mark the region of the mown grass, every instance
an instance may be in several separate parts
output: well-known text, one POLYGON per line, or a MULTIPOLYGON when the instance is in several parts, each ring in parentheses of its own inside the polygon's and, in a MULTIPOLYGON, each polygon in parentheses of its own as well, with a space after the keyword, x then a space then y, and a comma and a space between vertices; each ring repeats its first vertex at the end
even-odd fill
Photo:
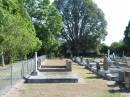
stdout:
POLYGON ((100 97, 126 97, 124 96, 119 93, 108 93, 106 94, 105 94, 102 96, 100 97))

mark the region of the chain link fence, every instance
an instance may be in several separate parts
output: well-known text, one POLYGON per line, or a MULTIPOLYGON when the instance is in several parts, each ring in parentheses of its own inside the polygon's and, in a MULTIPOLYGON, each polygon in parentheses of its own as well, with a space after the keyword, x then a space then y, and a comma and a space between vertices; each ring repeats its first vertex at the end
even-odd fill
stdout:
MULTIPOLYGON (((29 75, 35 68, 35 58, 33 58, 28 60, 17 62, 18 63, 14 63, 4 67, 0 67, 0 96, 6 93, 7 91, 8 90, 14 85, 25 77, 29 75)), ((44 56, 42 56, 38 57, 38 60, 44 61, 46 58, 45 54, 44 56)))

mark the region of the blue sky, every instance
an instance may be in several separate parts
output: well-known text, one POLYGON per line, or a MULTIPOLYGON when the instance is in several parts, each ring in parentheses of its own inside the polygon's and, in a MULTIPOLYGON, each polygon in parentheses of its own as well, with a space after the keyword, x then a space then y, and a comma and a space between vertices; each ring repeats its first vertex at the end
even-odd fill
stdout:
MULTIPOLYGON (((101 10, 102 9, 105 15, 105 17, 107 21, 108 25, 107 26, 108 35, 107 35, 105 40, 104 43, 106 43, 108 45, 112 44, 111 43, 116 41, 117 42, 122 39, 123 39, 124 35, 125 34, 123 34, 126 27, 127 26, 130 19, 130 0, 93 0, 98 6, 101 10)), ((54 0, 50 0, 52 1, 54 0)))

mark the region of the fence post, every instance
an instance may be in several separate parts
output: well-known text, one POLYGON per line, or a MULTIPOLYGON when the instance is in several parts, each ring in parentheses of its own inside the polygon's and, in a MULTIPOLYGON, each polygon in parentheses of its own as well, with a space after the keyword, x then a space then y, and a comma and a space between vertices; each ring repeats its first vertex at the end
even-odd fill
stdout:
POLYGON ((21 78, 23 78, 23 70, 22 61, 21 64, 21 78))
POLYGON ((12 89, 13 81, 13 64, 11 62, 11 87, 12 89))
POLYGON ((22 61, 22 77, 24 77, 24 61, 22 61))
POLYGON ((29 70, 28 63, 29 65, 29 60, 27 60, 27 74, 29 74, 29 70))
POLYGON ((31 61, 31 67, 30 74, 33 70, 33 58, 31 61))
POLYGON ((35 52, 35 61, 34 66, 35 66, 33 71, 31 75, 34 76, 36 76, 38 74, 37 69, 37 52, 35 52))
POLYGON ((2 51, 2 66, 4 67, 5 66, 4 57, 3 52, 2 51))

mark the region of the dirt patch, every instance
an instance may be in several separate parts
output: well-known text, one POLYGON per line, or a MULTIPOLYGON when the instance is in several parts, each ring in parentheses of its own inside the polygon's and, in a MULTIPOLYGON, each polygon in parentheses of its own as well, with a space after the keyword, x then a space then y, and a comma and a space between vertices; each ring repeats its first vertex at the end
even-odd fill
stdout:
POLYGON ((69 60, 67 59, 49 59, 45 60, 45 62, 42 62, 42 65, 65 65, 66 64, 66 60, 69 60))
POLYGON ((21 97, 20 94, 21 96, 21 91, 24 90, 24 84, 23 83, 24 81, 23 80, 17 83, 17 84, 12 87, 12 89, 10 89, 10 91, 5 95, 2 97, 21 97))

